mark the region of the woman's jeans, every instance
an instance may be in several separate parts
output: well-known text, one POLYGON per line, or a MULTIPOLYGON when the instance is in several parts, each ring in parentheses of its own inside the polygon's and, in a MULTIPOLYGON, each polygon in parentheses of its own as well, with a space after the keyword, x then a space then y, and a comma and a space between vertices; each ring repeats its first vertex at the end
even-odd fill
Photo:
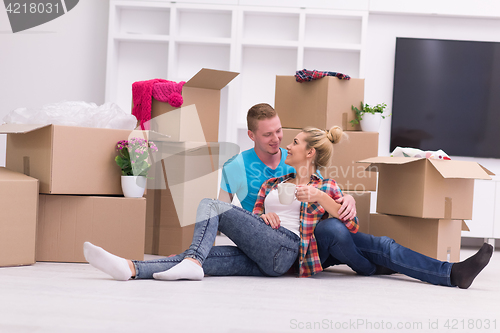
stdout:
POLYGON ((224 202, 208 199, 203 199, 198 207, 197 216, 192 243, 188 250, 175 256, 148 261, 133 261, 136 271, 136 278, 152 278, 153 273, 164 271, 171 268, 187 257, 197 259, 202 265, 205 274, 221 276, 241 275, 246 276, 280 276, 287 272, 294 264, 298 256, 300 237, 284 227, 273 229, 259 217, 243 209, 224 202), (238 246, 213 246, 218 229, 234 242, 238 246))
POLYGON ((314 233, 317 241, 319 253, 323 268, 338 264, 346 264, 359 274, 364 275, 371 275, 375 273, 377 266, 382 266, 422 281, 438 285, 452 286, 450 279, 452 263, 439 261, 416 252, 402 246, 389 237, 377 237, 359 232, 354 234, 350 232, 340 220, 331 217, 318 223, 314 233))

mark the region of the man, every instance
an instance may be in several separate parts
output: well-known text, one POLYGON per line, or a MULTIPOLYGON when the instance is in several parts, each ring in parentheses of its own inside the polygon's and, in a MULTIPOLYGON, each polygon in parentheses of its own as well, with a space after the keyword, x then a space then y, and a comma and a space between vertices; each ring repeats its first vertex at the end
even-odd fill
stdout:
MULTIPOLYGON (((242 207, 251 212, 254 206, 258 192, 263 182, 270 178, 281 176, 296 171, 284 163, 288 152, 280 146, 283 135, 280 119, 276 112, 269 104, 261 103, 251 107, 247 114, 247 122, 248 134, 255 146, 235 156, 226 162, 223 168, 219 200, 231 203, 235 194, 238 198, 242 207)), ((341 219, 353 219, 356 215, 355 202, 353 196, 347 195, 339 200, 342 206, 339 212, 341 219)))

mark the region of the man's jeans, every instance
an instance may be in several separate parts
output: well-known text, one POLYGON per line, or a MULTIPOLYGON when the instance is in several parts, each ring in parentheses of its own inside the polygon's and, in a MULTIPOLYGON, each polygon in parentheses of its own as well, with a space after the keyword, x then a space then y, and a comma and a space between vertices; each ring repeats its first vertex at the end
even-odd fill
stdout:
POLYGON ((355 234, 351 233, 339 219, 331 218, 318 223, 314 232, 317 241, 319 253, 323 268, 338 264, 346 264, 359 274, 364 275, 373 275, 376 270, 376 265, 385 267, 408 276, 430 283, 438 285, 452 286, 450 279, 452 263, 439 261, 416 252, 402 246, 389 237, 377 237, 359 232, 355 234))
POLYGON ((195 258, 201 263, 206 275, 227 276, 235 275, 252 276, 280 276, 287 272, 293 265, 298 257, 300 237, 284 227, 274 229, 269 226, 259 217, 241 208, 217 200, 205 199, 200 202, 197 212, 197 222, 195 226, 192 244, 184 253, 175 256, 148 261, 133 261, 136 269, 136 278, 142 279, 147 278, 152 278, 153 273, 167 270, 176 265, 186 257, 195 258), (234 242, 238 246, 213 246, 217 233, 218 229, 234 242))

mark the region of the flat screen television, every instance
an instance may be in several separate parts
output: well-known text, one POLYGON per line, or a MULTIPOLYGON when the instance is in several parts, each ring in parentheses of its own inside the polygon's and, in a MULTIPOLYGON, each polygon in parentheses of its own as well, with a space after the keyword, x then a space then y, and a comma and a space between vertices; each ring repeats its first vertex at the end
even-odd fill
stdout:
POLYGON ((404 38, 397 38, 396 44, 390 148, 391 152, 396 146, 418 148, 424 150, 444 150, 449 156, 461 156, 491 158, 500 158, 500 42, 489 42, 404 38))

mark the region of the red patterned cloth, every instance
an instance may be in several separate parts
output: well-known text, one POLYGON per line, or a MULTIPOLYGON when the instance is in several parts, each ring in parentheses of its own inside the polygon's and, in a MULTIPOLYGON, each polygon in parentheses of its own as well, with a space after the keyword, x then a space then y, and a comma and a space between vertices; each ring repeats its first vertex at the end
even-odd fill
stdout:
POLYGON ((182 88, 185 82, 183 81, 178 83, 161 79, 153 79, 151 80, 134 82, 132 85, 133 105, 132 114, 137 118, 140 123, 142 130, 149 129, 147 125, 143 124, 151 119, 151 108, 152 98, 164 102, 166 102, 175 107, 180 107, 183 103, 182 92, 182 88))
POLYGON ((326 76, 334 76, 340 79, 346 80, 350 80, 350 76, 348 75, 337 72, 323 71, 312 70, 303 69, 305 70, 296 71, 296 81, 299 82, 306 82, 322 78, 326 76))
MULTIPOLYGON (((321 263, 314 234, 314 230, 317 223, 323 219, 328 218, 329 214, 323 207, 316 202, 302 202, 300 210, 300 225, 299 229, 301 238, 299 252, 299 277, 308 277, 322 271, 321 263)), ((253 214, 260 215, 264 213, 264 202, 265 198, 271 190, 277 188, 278 184, 289 178, 295 178, 295 174, 291 173, 277 178, 272 178, 263 183, 259 191, 255 205, 253 210, 253 214)), ((342 192, 334 180, 330 179, 321 179, 316 175, 312 175, 309 184, 326 193, 335 200, 343 196, 342 192)), ((352 220, 344 222, 346 226, 351 233, 356 233, 359 229, 357 217, 352 220)))

